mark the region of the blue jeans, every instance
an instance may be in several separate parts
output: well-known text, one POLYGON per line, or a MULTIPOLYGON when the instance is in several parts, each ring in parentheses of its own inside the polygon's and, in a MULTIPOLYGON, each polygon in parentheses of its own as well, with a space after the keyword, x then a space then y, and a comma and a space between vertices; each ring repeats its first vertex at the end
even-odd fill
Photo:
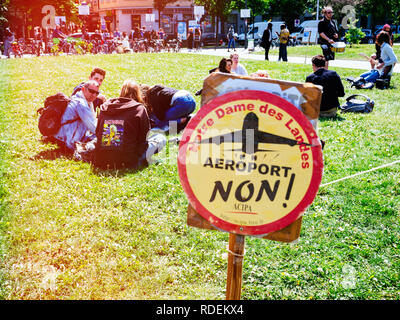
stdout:
POLYGON ((371 82, 375 83, 376 81, 380 76, 379 72, 376 70, 373 70, 369 71, 360 75, 360 77, 364 78, 366 82, 371 82))
POLYGON ((235 48, 235 40, 236 39, 233 38, 229 39, 228 48, 228 50, 229 50, 231 46, 234 50, 235 48))
POLYGON ((286 42, 284 45, 284 43, 280 43, 279 52, 279 56, 278 60, 279 62, 281 58, 284 61, 288 61, 287 56, 287 46, 286 42))
POLYGON ((10 57, 10 51, 12 51, 12 42, 8 40, 5 40, 4 43, 4 55, 8 57, 9 59, 10 57))
POLYGON ((180 90, 173 96, 171 108, 166 111, 164 121, 160 120, 153 114, 150 116, 155 123, 156 127, 163 129, 163 128, 168 127, 170 121, 175 121, 179 124, 181 118, 189 116, 196 108, 196 103, 194 98, 188 91, 184 90, 180 90))

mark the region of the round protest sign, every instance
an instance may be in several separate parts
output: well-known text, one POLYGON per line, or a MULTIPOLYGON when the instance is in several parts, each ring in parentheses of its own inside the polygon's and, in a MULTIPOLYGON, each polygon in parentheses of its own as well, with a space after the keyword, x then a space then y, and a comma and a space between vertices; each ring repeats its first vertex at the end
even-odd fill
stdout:
POLYGON ((188 125, 183 134, 179 148, 178 167, 181 184, 191 204, 197 212, 217 228, 234 233, 246 235, 262 235, 282 229, 296 220, 312 202, 318 190, 322 176, 323 166, 321 146, 318 137, 311 124, 302 112, 286 100, 276 95, 266 92, 250 90, 242 90, 219 96, 203 106, 188 125))

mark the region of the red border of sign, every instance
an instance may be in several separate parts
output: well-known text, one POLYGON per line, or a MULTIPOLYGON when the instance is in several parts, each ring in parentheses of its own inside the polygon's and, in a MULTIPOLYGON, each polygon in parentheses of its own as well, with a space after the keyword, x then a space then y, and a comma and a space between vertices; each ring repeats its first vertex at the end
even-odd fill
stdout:
POLYGON ((215 98, 202 107, 192 119, 184 131, 179 147, 178 158, 178 168, 181 184, 187 196, 190 203, 199 214, 209 221, 216 227, 222 230, 238 234, 259 236, 283 229, 295 221, 306 209, 313 201, 318 191, 320 183, 322 179, 323 167, 323 162, 322 151, 318 137, 312 125, 303 113, 296 107, 286 100, 276 95, 267 92, 252 90, 243 90, 225 94, 215 98), (224 104, 242 99, 261 100, 277 106, 288 113, 298 122, 305 132, 308 139, 313 145, 318 144, 319 147, 312 147, 313 161, 313 171, 311 181, 308 190, 303 198, 293 210, 280 219, 268 224, 257 226, 243 226, 230 223, 221 219, 210 212, 198 201, 189 183, 186 170, 186 157, 188 142, 193 132, 201 120, 216 108, 224 104))

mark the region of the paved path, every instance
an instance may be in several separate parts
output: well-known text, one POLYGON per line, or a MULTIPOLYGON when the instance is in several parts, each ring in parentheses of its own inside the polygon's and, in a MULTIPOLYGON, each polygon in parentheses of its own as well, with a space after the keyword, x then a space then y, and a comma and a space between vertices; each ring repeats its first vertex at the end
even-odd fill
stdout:
MULTIPOLYGON (((356 60, 338 60, 329 61, 329 66, 336 67, 349 68, 363 70, 370 70, 370 65, 368 61, 356 60)), ((181 52, 196 54, 220 56, 228 57, 230 53, 225 48, 209 49, 203 49, 199 51, 189 51, 184 47, 181 52)), ((264 54, 259 54, 249 53, 246 49, 238 48, 236 52, 239 53, 241 59, 264 61, 264 54)), ((288 63, 307 64, 311 65, 311 56, 307 57, 298 57, 288 56, 288 63)), ((397 63, 394 69, 394 72, 399 73, 400 71, 400 63, 397 63)), ((278 61, 278 56, 274 55, 270 55, 270 61, 278 61)), ((5 56, 0 55, 0 59, 5 59, 5 56)), ((336 57, 341 56, 337 55, 336 57)))
MULTIPOLYGON (((349 68, 363 70, 370 70, 370 64, 368 61, 350 60, 334 60, 329 62, 329 66, 336 67, 349 68)), ((194 51, 189 52, 186 48, 182 51, 184 52, 195 54, 211 55, 218 56, 223 56, 228 57, 231 52, 227 52, 227 49, 216 48, 218 49, 203 49, 199 51, 194 52, 194 51)), ((260 54, 248 53, 247 49, 238 48, 236 52, 240 54, 240 59, 244 59, 264 61, 264 55, 260 54)), ((296 57, 288 56, 288 63, 311 64, 311 56, 307 57, 296 57)), ((269 55, 270 61, 278 61, 278 56, 269 55)), ((398 62, 394 68, 394 72, 400 72, 400 65, 398 62)), ((338 57, 338 54, 335 56, 338 57)))

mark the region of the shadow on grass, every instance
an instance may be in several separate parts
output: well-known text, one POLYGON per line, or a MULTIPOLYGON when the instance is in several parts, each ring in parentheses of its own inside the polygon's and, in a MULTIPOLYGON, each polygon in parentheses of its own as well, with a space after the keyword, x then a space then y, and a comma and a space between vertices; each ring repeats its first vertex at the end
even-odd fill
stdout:
POLYGON ((321 122, 331 122, 344 121, 347 119, 343 117, 338 113, 335 117, 320 117, 319 120, 321 122))
POLYGON ((55 149, 51 149, 42 151, 30 159, 35 160, 55 160, 59 158, 66 158, 72 160, 73 158, 73 153, 71 152, 66 151, 66 149, 62 147, 58 147, 55 149))
POLYGON ((53 138, 49 137, 42 137, 41 143, 51 145, 55 145, 58 147, 51 149, 45 150, 40 152, 36 155, 30 158, 33 160, 55 160, 61 158, 69 160, 74 160, 78 162, 84 162, 88 163, 91 167, 92 173, 98 176, 115 177, 121 177, 127 174, 133 174, 147 168, 148 166, 144 166, 137 168, 113 168, 101 169, 94 166, 92 160, 93 160, 92 155, 86 156, 81 159, 79 159, 74 156, 74 152, 69 149, 61 142, 53 138))
POLYGON ((49 137, 42 137, 41 142, 44 144, 48 144, 48 145, 52 144, 57 146, 58 147, 54 149, 50 149, 39 152, 39 153, 30 159, 34 160, 55 160, 59 158, 73 159, 73 151, 69 150, 63 143, 53 138, 49 137))

